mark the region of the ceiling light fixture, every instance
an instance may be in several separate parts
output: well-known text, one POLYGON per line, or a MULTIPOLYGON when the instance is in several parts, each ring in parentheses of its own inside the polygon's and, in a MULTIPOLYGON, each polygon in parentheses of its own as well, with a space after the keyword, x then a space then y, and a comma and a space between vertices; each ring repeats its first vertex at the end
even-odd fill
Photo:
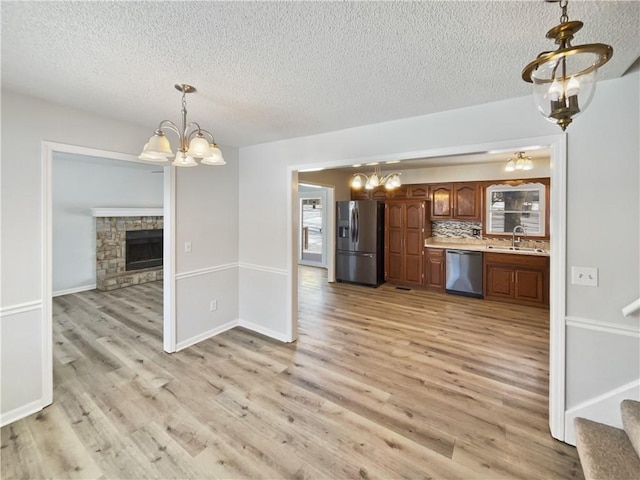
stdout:
POLYGON ((393 172, 383 176, 380 171, 379 167, 376 167, 373 173, 369 176, 362 173, 358 173, 354 174, 351 183, 351 188, 357 190, 363 187, 367 190, 371 190, 383 184, 387 190, 392 190, 401 186, 400 176, 400 172, 393 172))
POLYGON ((182 93, 182 128, 169 120, 163 120, 145 145, 142 152, 138 158, 142 160, 159 163, 169 161, 170 157, 174 157, 173 165, 180 167, 190 167, 197 166, 196 158, 201 158, 200 163, 207 165, 225 165, 226 163, 218 146, 213 136, 209 131, 202 129, 198 123, 194 122, 187 123, 186 94, 196 92, 195 87, 187 84, 176 84, 175 88, 182 93), (165 128, 178 134, 179 144, 175 158, 169 142, 164 133, 165 128), (209 141, 205 136, 210 137, 209 141))
POLYGON ((529 170, 533 169, 533 162, 531 156, 523 157, 524 152, 515 152, 517 156, 516 158, 509 158, 506 164, 505 169, 506 172, 512 172, 518 170, 529 170))
POLYGON ((555 51, 543 52, 522 70, 522 80, 533 84, 534 98, 539 110, 546 119, 559 125, 564 131, 575 116, 586 109, 594 95, 597 69, 609 61, 613 54, 612 46, 600 43, 572 46, 571 41, 575 33, 583 27, 583 21, 568 21, 567 10, 568 0, 544 0, 548 2, 559 2, 562 12, 559 25, 555 26, 547 32, 546 37, 554 40, 558 47, 555 51))

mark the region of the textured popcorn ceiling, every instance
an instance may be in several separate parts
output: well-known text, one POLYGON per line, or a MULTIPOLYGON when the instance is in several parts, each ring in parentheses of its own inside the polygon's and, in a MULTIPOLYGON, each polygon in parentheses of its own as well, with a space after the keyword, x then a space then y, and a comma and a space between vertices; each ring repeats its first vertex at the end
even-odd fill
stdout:
MULTIPOLYGON (((537 1, 391 2, 2 2, 2 87, 149 127, 150 133, 161 119, 179 120, 180 94, 172 87, 176 83, 191 83, 199 90, 188 97, 189 119, 213 131, 219 143, 240 146, 335 130, 485 103, 530 94, 530 86, 520 79, 521 69, 541 51, 555 48, 543 35, 560 20, 559 5, 537 1)), ((582 20, 586 25, 573 43, 605 42, 614 46, 614 58, 603 68, 600 78, 619 78, 640 55, 640 2, 592 1, 569 1, 569 18, 582 20)))

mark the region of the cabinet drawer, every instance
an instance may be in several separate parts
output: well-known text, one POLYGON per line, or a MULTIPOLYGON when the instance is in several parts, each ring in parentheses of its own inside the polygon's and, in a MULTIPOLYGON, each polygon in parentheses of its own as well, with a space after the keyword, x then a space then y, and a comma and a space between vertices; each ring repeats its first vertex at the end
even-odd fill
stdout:
POLYGON ((529 255, 486 252, 484 255, 484 260, 486 264, 509 265, 509 266, 539 269, 548 267, 550 257, 529 255))

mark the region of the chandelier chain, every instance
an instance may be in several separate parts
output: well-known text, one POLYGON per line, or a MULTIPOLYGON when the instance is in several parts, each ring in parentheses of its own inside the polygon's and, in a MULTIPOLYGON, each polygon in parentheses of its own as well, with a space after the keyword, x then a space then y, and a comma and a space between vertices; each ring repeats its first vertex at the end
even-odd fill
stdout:
POLYGON ((560 20, 561 23, 564 23, 568 22, 568 17, 567 10, 568 0, 561 0, 560 2, 560 6, 562 10, 562 14, 560 20))

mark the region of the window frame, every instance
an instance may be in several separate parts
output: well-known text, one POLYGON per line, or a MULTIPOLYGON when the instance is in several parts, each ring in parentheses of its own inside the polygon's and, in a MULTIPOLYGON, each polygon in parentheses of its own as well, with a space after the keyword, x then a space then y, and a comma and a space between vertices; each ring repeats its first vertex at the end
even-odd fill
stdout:
POLYGON ((489 238, 511 238, 513 232, 502 232, 498 233, 490 231, 489 225, 491 217, 491 194, 496 191, 540 190, 540 219, 541 233, 533 234, 527 230, 527 237, 534 240, 549 240, 549 204, 550 178, 530 178, 532 179, 512 180, 501 180, 486 182, 483 183, 483 198, 484 202, 482 216, 482 222, 483 236, 489 238))

